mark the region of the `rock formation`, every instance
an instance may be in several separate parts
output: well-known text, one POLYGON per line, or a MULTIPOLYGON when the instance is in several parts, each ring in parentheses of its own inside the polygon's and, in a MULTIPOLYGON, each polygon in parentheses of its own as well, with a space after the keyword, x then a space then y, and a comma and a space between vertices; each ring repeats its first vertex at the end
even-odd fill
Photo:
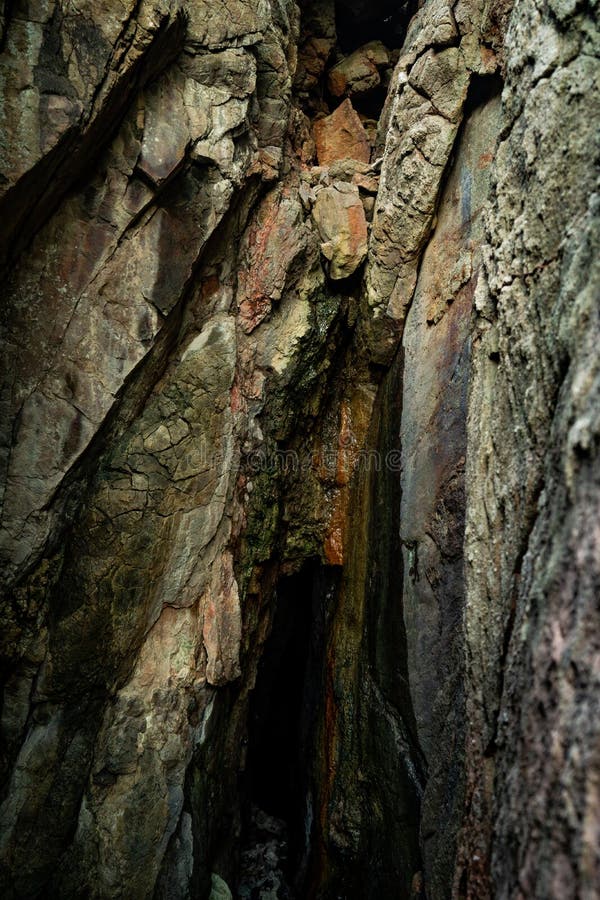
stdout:
POLYGON ((237 897, 592 900, 600 895, 600 314, 598 143, 599 34, 592 0, 458 0, 400 4, 391 0, 79 0, 0 2, 2 355, 0 556, 1 686, 0 890, 4 898, 168 898, 174 900, 237 897))

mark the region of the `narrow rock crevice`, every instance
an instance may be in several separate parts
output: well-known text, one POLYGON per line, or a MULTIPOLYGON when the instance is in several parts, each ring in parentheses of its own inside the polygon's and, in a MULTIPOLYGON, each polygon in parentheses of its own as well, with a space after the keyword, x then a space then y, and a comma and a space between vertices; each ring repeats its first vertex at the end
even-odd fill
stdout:
POLYGON ((314 760, 317 720, 323 700, 326 605, 331 603, 336 574, 309 560, 296 574, 281 578, 277 585, 272 629, 264 648, 258 669, 256 685, 250 701, 248 744, 245 769, 246 823, 242 837, 240 897, 253 896, 252 889, 272 887, 279 897, 307 897, 307 882, 313 864, 314 818, 314 760))
POLYGON ((594 144, 598 89, 597 28, 591 3, 416 0, 118 0, 29 3, 0 2, 0 263, 7 262, 2 317, 0 592, 0 893, 8 900, 121 900, 509 900, 571 900, 594 895, 598 879, 598 686, 599 500, 598 209, 594 144))

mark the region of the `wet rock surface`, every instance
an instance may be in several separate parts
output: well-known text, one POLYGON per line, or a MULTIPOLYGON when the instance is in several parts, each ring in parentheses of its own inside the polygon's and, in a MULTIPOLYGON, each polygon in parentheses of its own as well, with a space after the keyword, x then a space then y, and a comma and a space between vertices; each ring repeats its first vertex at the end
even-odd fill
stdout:
POLYGON ((598 515, 598 202, 595 170, 599 35, 591 5, 429 0, 423 3, 246 0, 74 3, 0 3, 2 348, 0 536, 1 590, 0 894, 8 898, 378 898, 592 900, 598 883, 598 515), (277 808, 258 802, 253 783, 277 808))

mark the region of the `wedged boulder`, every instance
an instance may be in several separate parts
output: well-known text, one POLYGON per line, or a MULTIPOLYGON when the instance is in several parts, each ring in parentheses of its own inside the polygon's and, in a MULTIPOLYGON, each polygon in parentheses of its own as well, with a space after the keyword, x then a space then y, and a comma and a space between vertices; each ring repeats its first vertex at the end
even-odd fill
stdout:
POLYGON ((349 158, 368 163, 371 155, 371 146, 362 123, 350 100, 346 99, 331 115, 316 121, 314 125, 314 133, 319 165, 326 166, 337 160, 349 158))
POLYGON ((329 277, 334 280, 346 278, 355 272, 367 256, 367 225, 364 210, 357 186, 342 182, 335 183, 319 191, 312 212, 313 217, 322 240, 321 251, 323 255, 329 262, 329 277))
POLYGON ((334 97, 351 96, 365 93, 381 84, 380 70, 390 64, 390 53, 381 41, 373 41, 359 48, 332 68, 328 75, 328 89, 334 97))

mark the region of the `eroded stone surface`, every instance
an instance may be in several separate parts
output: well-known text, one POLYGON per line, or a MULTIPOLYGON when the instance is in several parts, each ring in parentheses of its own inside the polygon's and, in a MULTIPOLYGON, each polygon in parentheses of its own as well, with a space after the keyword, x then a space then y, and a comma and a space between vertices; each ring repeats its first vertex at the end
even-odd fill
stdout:
POLYGON ((400 438, 402 461, 400 529, 403 551, 403 604, 410 689, 419 740, 429 772, 422 805, 423 854, 430 897, 444 897, 451 880, 463 800, 463 767, 465 735, 461 628, 465 599, 463 551, 465 505, 466 425, 470 364, 473 299, 482 266, 483 215, 488 195, 490 167, 497 141, 500 100, 496 95, 483 103, 467 120, 438 210, 436 229, 423 256, 416 289, 404 332, 404 384, 400 438))
POLYGON ((597 510, 597 354, 590 349, 597 338, 598 271, 590 253, 597 240, 597 182, 589 162, 597 145, 596 113, 591 108, 600 70, 584 48, 598 47, 591 6, 541 12, 533 3, 515 5, 506 39, 507 81, 503 97, 505 127, 493 167, 492 205, 487 225, 486 277, 476 295, 477 314, 468 429, 466 558, 469 743, 468 748, 468 816, 464 834, 462 879, 469 897, 494 896, 505 899, 521 891, 531 897, 594 896, 600 870, 594 833, 598 826, 595 779, 597 768, 598 551, 597 510))
MULTIPOLYGON (((183 894, 208 875, 208 856, 194 862, 189 813, 183 808, 190 761, 203 740, 215 688, 239 679, 242 616, 240 592, 230 542, 242 434, 232 398, 238 354, 234 280, 210 244, 237 191, 242 198, 246 179, 277 174, 287 121, 298 13, 292 3, 272 17, 268 6, 232 2, 218 16, 208 3, 189 11, 185 50, 149 88, 127 97, 129 109, 100 166, 39 230, 32 249, 9 274, 10 306, 5 310, 6 384, 3 422, 17 421, 4 437, 3 554, 5 586, 36 567, 47 545, 66 527, 58 557, 27 585, 4 600, 5 654, 19 659, 3 723, 7 740, 4 764, 15 765, 2 815, 2 853, 8 875, 2 891, 28 894, 52 883, 52 890, 67 896, 90 878, 89 895, 149 896, 168 865, 183 894), (201 257, 208 252, 219 275, 207 275, 191 290, 201 257), (28 625, 18 612, 22 601, 36 611, 28 625), (36 686, 29 714, 27 709, 34 671, 36 686), (69 530, 75 508, 77 525, 69 530)), ((243 201, 223 240, 226 249, 241 239, 246 214, 243 201)), ((131 30, 145 28, 143 13, 137 22, 132 10, 131 30)), ((278 347, 282 357, 297 346, 291 334, 288 347, 278 347)), ((21 203, 17 187, 5 202, 21 203)))
POLYGON ((358 115, 352 106, 351 102, 348 98, 330 115, 315 122, 314 129, 318 160, 320 165, 326 166, 338 160, 349 158, 364 162, 370 162, 371 148, 365 131, 358 115))
POLYGON ((380 188, 374 212, 367 273, 367 301, 373 315, 367 338, 376 358, 385 358, 394 349, 414 293, 420 257, 430 235, 444 174, 454 146, 471 78, 476 74, 493 73, 498 65, 493 53, 484 53, 479 41, 483 11, 477 3, 469 6, 467 15, 455 17, 444 2, 435 2, 422 7, 411 22, 399 62, 395 70, 381 122, 381 145, 386 141, 380 188))
POLYGON ((363 207, 360 198, 358 188, 344 182, 336 182, 318 191, 313 209, 313 216, 321 238, 321 253, 330 262, 329 275, 334 280, 349 277, 363 262, 367 253, 367 226, 363 207))
POLYGON ((247 797, 249 705, 282 580, 310 569, 310 649, 301 711, 304 791, 287 824, 301 846, 301 873, 322 897, 503 897, 592 898, 597 880, 597 512, 597 198, 593 173, 597 38, 591 7, 557 2, 547 11, 530 4, 426 1, 408 23, 390 0, 341 4, 283 0, 76 4, 51 0, 41 4, 0 4, 3 30, 2 231, 4 250, 2 437, 2 702, 1 888, 3 896, 222 897, 238 882, 238 850, 247 797), (389 77, 387 50, 368 33, 383 18, 400 55, 379 123, 360 119, 346 95, 372 101, 389 77))
MULTIPOLYGON (((8 566, 28 566, 43 546, 53 526, 52 513, 45 511, 67 472, 82 455, 116 403, 115 398, 136 366, 147 356, 167 317, 179 302, 204 247, 227 210, 234 192, 254 162, 261 134, 248 141, 250 97, 257 91, 255 56, 245 49, 227 49, 210 54, 198 49, 173 66, 138 98, 103 161, 102 175, 69 200, 35 240, 33 267, 17 267, 9 279, 10 305, 6 312, 9 384, 6 389, 7 419, 17 417, 16 432, 2 437, 6 490, 1 535, 3 559, 8 566), (163 180, 175 178, 166 203, 157 189, 163 180), (22 336, 31 330, 32 338, 23 349, 22 336), (45 315, 49 301, 55 313, 45 315)), ((258 19, 240 3, 232 18, 246 10, 235 26, 219 20, 214 42, 217 48, 234 36, 251 45, 257 41, 258 19)), ((200 37, 193 31, 194 14, 187 37, 195 46, 200 37)), ((285 59, 278 75, 285 82, 285 59)))
POLYGON ((381 78, 380 69, 390 64, 390 53, 381 41, 373 41, 361 47, 332 68, 328 74, 328 87, 332 95, 336 97, 359 95, 372 90, 381 84, 381 78))

